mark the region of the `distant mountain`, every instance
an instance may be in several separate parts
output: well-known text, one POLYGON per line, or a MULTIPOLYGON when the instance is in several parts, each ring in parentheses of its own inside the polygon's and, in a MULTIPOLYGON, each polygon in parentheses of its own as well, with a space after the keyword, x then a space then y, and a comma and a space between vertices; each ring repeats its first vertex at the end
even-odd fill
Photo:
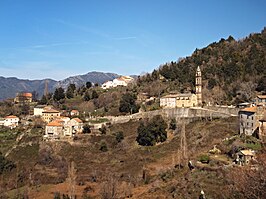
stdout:
POLYGON ((69 84, 76 84, 77 87, 84 85, 84 83, 89 82, 102 84, 107 81, 112 80, 120 76, 118 74, 110 73, 97 72, 93 71, 86 74, 82 75, 73 76, 57 82, 55 86, 56 87, 61 87, 65 89, 66 89, 69 84))
POLYGON ((9 98, 14 98, 17 92, 31 92, 35 91, 38 92, 39 96, 43 94, 45 86, 45 82, 48 81, 48 88, 49 90, 53 90, 54 87, 57 82, 57 81, 51 79, 37 80, 20 79, 13 77, 7 78, 0 76, 0 100, 3 100, 9 98))
POLYGON ((45 86, 45 82, 48 81, 48 88, 49 92, 53 92, 54 91, 56 87, 60 87, 67 88, 67 87, 70 83, 74 83, 78 86, 84 85, 85 83, 89 81, 93 83, 97 83, 101 84, 105 82, 106 81, 112 80, 120 76, 118 74, 110 73, 97 72, 93 71, 95 72, 90 72, 86 74, 82 75, 73 76, 60 81, 56 81, 51 79, 36 80, 20 79, 13 77, 7 78, 0 76, 0 100, 2 100, 10 98, 14 98, 18 92, 31 92, 36 91, 40 97, 43 95, 45 86))

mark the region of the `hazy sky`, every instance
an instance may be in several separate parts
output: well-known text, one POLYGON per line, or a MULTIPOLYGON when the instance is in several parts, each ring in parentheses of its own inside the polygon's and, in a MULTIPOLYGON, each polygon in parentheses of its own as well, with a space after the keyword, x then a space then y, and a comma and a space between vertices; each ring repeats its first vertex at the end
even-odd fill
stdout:
POLYGON ((232 35, 236 39, 242 38, 253 32, 260 32, 266 25, 266 0, 260 0, 164 0, 0 0, 0 76, 9 77, 13 76, 30 79, 51 78, 58 80, 75 75, 95 71, 112 72, 125 75, 138 74, 145 72, 150 72, 161 64, 170 61, 174 61, 181 57, 189 56, 197 48, 202 48, 210 43, 232 35))

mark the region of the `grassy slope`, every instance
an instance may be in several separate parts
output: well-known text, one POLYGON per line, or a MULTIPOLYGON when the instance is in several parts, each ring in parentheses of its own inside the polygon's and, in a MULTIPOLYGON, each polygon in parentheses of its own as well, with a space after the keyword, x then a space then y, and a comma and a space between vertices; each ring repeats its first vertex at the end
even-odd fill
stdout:
MULTIPOLYGON (((9 158, 18 163, 19 172, 24 178, 20 185, 28 184, 29 171, 31 171, 36 184, 37 181, 42 184, 49 184, 53 183, 58 185, 51 186, 51 191, 43 188, 43 192, 52 194, 56 187, 60 186, 61 193, 68 193, 67 172, 68 162, 74 161, 77 174, 76 183, 84 185, 78 188, 80 196, 82 191, 86 186, 90 186, 94 190, 90 194, 99 196, 99 191, 105 181, 109 182, 111 177, 115 179, 120 188, 120 194, 124 194, 125 190, 133 192, 133 198, 153 198, 157 196, 165 197, 171 195, 180 198, 192 198, 197 196, 202 188, 210 196, 216 198, 222 193, 222 189, 226 182, 223 178, 221 169, 205 169, 208 168, 217 168, 217 165, 222 165, 216 160, 211 162, 208 167, 191 172, 186 169, 179 169, 174 167, 178 162, 178 151, 180 148, 180 131, 177 131, 177 135, 173 136, 166 142, 153 147, 139 147, 135 141, 138 122, 128 122, 130 123, 116 125, 108 129, 107 135, 100 136, 84 135, 72 144, 60 142, 40 144, 40 140, 36 139, 36 135, 28 135, 34 140, 31 145, 22 145, 12 152, 9 158), (121 130, 124 132, 125 138, 122 142, 117 144, 113 135, 116 132, 121 130), (43 162, 43 149, 50 152, 51 162, 43 162), (106 142, 108 147, 108 152, 102 152, 99 150, 102 139, 106 142), (147 176, 145 180, 142 179, 144 169, 147 176), (59 186, 58 182, 66 182, 59 186)), ((222 143, 222 139, 234 135, 237 131, 236 119, 222 119, 209 122, 203 121, 197 121, 186 126, 186 133, 189 159, 196 161, 199 155, 208 151, 216 144, 220 148, 227 148, 222 143)), ((9 179, 15 179, 16 175, 11 175, 9 179)), ((29 143, 30 137, 25 142, 29 143)), ((30 193, 35 194, 34 189, 30 193)), ((169 135, 173 134, 169 131, 169 135)))

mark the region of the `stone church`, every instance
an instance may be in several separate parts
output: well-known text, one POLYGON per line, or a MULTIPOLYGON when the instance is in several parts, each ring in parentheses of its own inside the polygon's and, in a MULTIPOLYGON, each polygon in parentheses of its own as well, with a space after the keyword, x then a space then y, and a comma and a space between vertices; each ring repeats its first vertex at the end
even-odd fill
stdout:
POLYGON ((200 67, 198 65, 196 72, 195 79, 196 77, 196 82, 195 86, 196 88, 196 92, 195 94, 191 93, 186 93, 172 94, 164 96, 160 98, 160 107, 167 108, 186 107, 198 107, 202 105, 202 79, 200 67))

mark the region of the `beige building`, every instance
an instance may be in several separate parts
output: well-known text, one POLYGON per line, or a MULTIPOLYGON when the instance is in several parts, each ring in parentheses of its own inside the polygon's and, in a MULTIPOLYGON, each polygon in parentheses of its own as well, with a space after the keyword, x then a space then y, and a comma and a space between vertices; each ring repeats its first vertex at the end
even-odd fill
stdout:
POLYGON ((196 94, 192 94, 191 93, 187 94, 181 94, 169 95, 165 96, 160 99, 160 106, 166 108, 184 107, 194 107, 198 105, 197 102, 197 98, 196 94))
POLYGON ((47 109, 42 112, 42 118, 45 122, 49 123, 55 119, 60 117, 60 112, 56 110, 51 108, 52 109, 47 109))
POLYGON ((192 107, 201 106, 202 104, 202 82, 201 71, 199 67, 199 65, 196 72, 196 93, 194 94, 190 93, 184 94, 173 94, 164 96, 160 98, 160 107, 166 108, 187 107, 192 107))

